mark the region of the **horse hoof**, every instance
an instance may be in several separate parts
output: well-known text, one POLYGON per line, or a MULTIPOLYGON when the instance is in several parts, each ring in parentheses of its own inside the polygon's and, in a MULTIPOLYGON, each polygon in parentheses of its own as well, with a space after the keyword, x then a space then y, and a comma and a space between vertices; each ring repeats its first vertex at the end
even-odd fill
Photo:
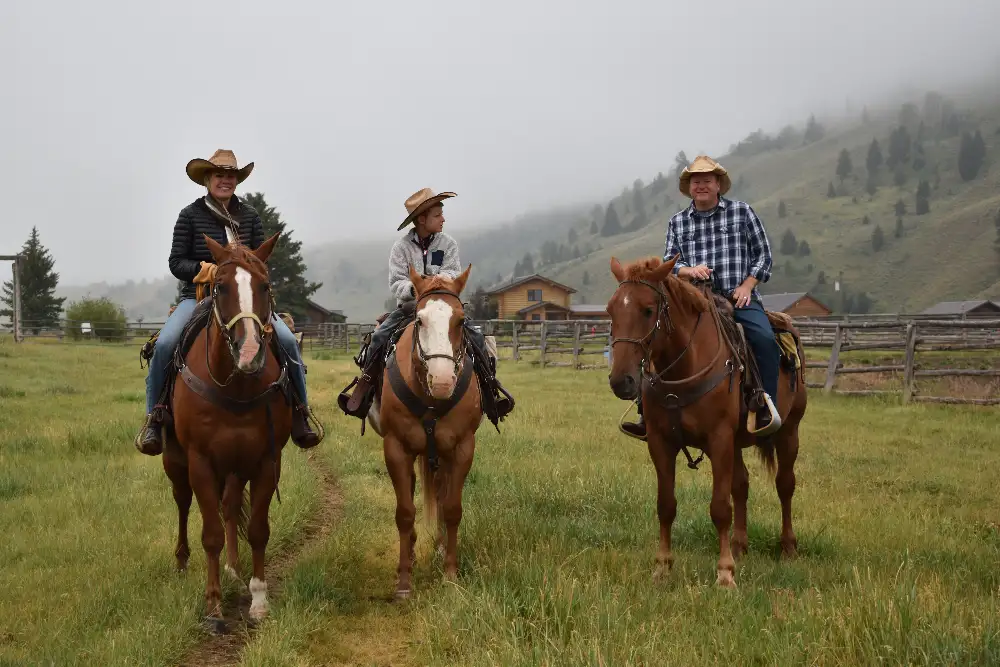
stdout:
POLYGON ((394 598, 397 602, 401 602, 409 600, 411 596, 411 589, 399 589, 394 593, 394 598))
POLYGON ((225 620, 220 617, 206 616, 203 620, 203 624, 208 632, 217 635, 227 634, 228 628, 225 620))
POLYGON ((735 589, 736 585, 732 571, 727 569, 720 569, 717 573, 717 579, 716 584, 721 587, 729 589, 735 589))
POLYGON ((268 606, 265 602, 260 604, 252 604, 249 610, 249 616, 252 622, 259 622, 266 618, 269 612, 268 606))
POLYGON ((798 555, 797 549, 793 546, 787 547, 782 546, 781 559, 784 560, 789 561, 797 559, 798 555))

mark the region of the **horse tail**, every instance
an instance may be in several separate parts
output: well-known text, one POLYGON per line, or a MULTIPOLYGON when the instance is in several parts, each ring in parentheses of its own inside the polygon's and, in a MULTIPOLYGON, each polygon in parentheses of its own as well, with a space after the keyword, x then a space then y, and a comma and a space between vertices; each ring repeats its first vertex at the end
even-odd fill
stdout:
POLYGON ((436 535, 438 520, 438 495, 437 491, 438 483, 438 474, 431 470, 428 458, 425 453, 419 456, 420 464, 420 475, 424 505, 424 516, 426 524, 432 532, 431 534, 436 535))
MULTIPOLYGON (((248 541, 247 531, 252 507, 251 497, 249 486, 245 485, 242 489, 242 497, 239 510, 236 516, 236 525, 238 534, 244 541, 248 541)), ((228 475, 226 479, 224 489, 222 501, 220 505, 220 518, 225 526, 226 521, 224 509, 232 494, 239 492, 240 486, 238 479, 235 475, 228 475)))
POLYGON ((759 458, 761 462, 765 467, 770 475, 776 475, 775 445, 773 437, 759 438, 757 441, 756 447, 759 458))

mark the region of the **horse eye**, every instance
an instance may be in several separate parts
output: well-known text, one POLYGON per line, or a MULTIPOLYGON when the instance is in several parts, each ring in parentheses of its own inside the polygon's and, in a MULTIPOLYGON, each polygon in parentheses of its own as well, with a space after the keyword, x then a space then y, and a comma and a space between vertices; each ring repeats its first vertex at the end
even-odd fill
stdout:
POLYGON ((647 318, 653 316, 654 312, 652 308, 651 307, 647 307, 644 309, 644 313, 647 318))

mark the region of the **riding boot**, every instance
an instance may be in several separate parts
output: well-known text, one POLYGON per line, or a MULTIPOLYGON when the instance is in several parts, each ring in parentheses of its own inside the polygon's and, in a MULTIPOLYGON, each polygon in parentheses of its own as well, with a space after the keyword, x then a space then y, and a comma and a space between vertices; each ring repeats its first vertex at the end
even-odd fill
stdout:
POLYGON ((495 403, 498 420, 502 420, 506 416, 513 410, 515 403, 513 396, 503 387, 496 374, 496 359, 492 357, 488 357, 493 381, 499 394, 496 399, 495 403))
POLYGON ((308 405, 296 405, 293 411, 291 434, 293 442, 302 449, 312 448, 320 443, 321 437, 313 431, 309 423, 309 419, 310 411, 308 405))
POLYGON ((142 453, 147 455, 154 456, 161 454, 163 449, 163 445, 161 435, 161 425, 153 420, 153 414, 147 415, 143 424, 134 441, 136 448, 142 453))
POLYGON ((638 404, 638 420, 635 422, 625 422, 621 424, 621 430, 627 434, 638 439, 645 441, 647 437, 646 428, 642 411, 642 404, 641 400, 638 404))

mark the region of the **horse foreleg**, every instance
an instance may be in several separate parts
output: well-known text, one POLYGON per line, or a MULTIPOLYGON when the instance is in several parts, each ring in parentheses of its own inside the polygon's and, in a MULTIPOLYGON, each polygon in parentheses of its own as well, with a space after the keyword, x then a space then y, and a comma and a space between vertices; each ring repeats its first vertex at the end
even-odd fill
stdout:
POLYGON ((462 442, 456 447, 454 456, 449 463, 449 469, 444 481, 444 494, 441 514, 446 533, 446 538, 444 560, 444 578, 450 581, 457 578, 458 569, 457 546, 457 535, 463 512, 462 499, 465 480, 473 462, 475 442, 473 435, 462 442))
POLYGON ((384 441, 384 456, 388 472, 393 485, 396 497, 396 512, 395 516, 399 537, 399 557, 395 595, 396 599, 407 599, 410 595, 413 558, 414 523, 416 511, 413 495, 414 485, 414 458, 406 453, 401 443, 392 436, 385 436, 384 441))
POLYGON ((676 514, 677 502, 675 492, 675 479, 677 450, 664 441, 656 432, 649 431, 647 442, 649 453, 655 468, 657 480, 657 513, 659 521, 660 537, 653 577, 655 581, 661 581, 670 573, 674 560, 671 548, 671 533, 676 514))
POLYGON ((787 434, 782 436, 781 432, 775 435, 776 441, 776 452, 778 463, 776 477, 776 489, 780 500, 782 516, 782 526, 780 539, 783 557, 790 558, 797 556, 797 540, 792 525, 792 497, 795 491, 796 481, 794 466, 797 456, 799 444, 797 425, 793 425, 797 428, 790 428, 787 434))
POLYGON ((163 467, 172 484, 173 495, 178 511, 178 535, 175 549, 176 567, 178 571, 186 570, 190 555, 190 549, 188 539, 188 518, 193 495, 185 454, 179 448, 176 443, 168 442, 165 447, 162 458, 163 467))
POLYGON ((206 615, 211 618, 221 619, 221 588, 219 574, 220 556, 224 543, 225 536, 220 514, 220 485, 208 459, 199 453, 193 451, 189 456, 189 478, 199 505, 203 523, 202 536, 202 543, 206 556, 206 615))
POLYGON ((281 453, 279 450, 276 460, 264 459, 256 477, 251 483, 251 511, 247 535, 252 551, 253 576, 250 581, 249 588, 252 598, 249 614, 253 620, 260 620, 267 615, 269 608, 265 570, 265 553, 270 534, 269 519, 269 508, 280 474, 280 461, 281 453))
POLYGON ((227 478, 222 500, 225 523, 226 559, 225 571, 234 579, 239 580, 238 569, 238 528, 242 507, 242 500, 245 483, 238 479, 236 475, 230 474, 227 478))
POLYGON ((734 572, 736 563, 731 550, 730 532, 733 512, 730 500, 733 483, 734 449, 734 440, 732 432, 728 426, 710 437, 708 451, 712 467, 713 489, 710 511, 711 518, 717 529, 720 551, 720 556, 717 566, 717 584, 724 587, 735 588, 734 572))
POLYGON ((734 524, 732 540, 732 550, 734 559, 739 560, 748 550, 747 522, 747 504, 749 492, 749 473, 743 458, 743 450, 737 446, 734 451, 734 467, 732 483, 732 495, 734 503, 734 524))

